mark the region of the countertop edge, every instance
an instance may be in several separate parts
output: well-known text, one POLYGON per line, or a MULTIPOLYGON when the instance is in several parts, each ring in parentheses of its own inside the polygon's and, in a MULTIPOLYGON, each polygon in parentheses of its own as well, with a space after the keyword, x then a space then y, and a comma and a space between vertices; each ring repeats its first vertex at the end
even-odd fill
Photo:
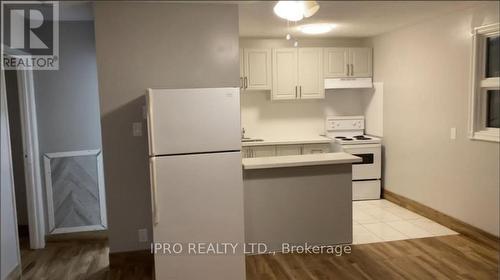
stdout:
POLYGON ((324 139, 316 139, 294 140, 267 140, 255 142, 243 142, 241 143, 242 147, 257 146, 263 146, 284 145, 290 145, 311 144, 326 144, 334 142, 334 141, 335 140, 326 138, 324 139))
POLYGON ((363 160, 356 156, 346 153, 341 152, 337 153, 321 154, 323 158, 314 158, 314 155, 288 156, 283 156, 263 158, 255 158, 243 159, 242 164, 244 170, 266 169, 273 168, 295 167, 308 166, 326 165, 343 164, 360 162, 363 160), (341 158, 325 158, 324 159, 325 155, 334 155, 341 158), (245 161, 257 161, 261 161, 254 163, 245 163, 245 161), (311 158, 308 161, 307 158, 311 158), (304 161, 304 157, 306 158, 304 161))

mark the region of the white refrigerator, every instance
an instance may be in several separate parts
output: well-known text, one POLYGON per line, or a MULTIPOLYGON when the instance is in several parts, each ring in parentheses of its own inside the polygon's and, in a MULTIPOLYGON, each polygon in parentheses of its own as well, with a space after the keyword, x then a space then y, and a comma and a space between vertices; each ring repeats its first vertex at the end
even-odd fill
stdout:
POLYGON ((245 280, 245 261, 243 253, 244 234, 243 193, 241 158, 240 111, 239 88, 205 88, 203 89, 149 89, 147 95, 149 144, 153 221, 153 238, 155 242, 183 245, 183 252, 179 254, 155 254, 155 274, 157 280, 226 279, 245 280), (240 244, 235 255, 229 249, 228 254, 197 255, 187 252, 188 243, 206 244, 225 243, 240 244))

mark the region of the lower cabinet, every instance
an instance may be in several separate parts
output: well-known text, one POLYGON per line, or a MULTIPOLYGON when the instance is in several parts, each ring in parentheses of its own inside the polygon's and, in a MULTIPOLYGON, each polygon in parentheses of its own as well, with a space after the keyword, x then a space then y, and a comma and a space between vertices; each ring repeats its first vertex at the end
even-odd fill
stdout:
POLYGON ((277 156, 298 155, 305 154, 326 153, 330 152, 330 144, 325 143, 323 144, 315 144, 293 145, 284 145, 262 146, 248 146, 242 148, 242 154, 243 158, 269 157, 273 156, 277 156))
POLYGON ((245 158, 266 157, 276 156, 276 146, 253 146, 251 147, 243 147, 243 157, 245 158))
POLYGON ((276 150, 277 156, 299 155, 301 154, 302 146, 300 145, 278 145, 277 147, 276 145, 276 150))
POLYGON ((330 144, 308 144, 302 146, 302 154, 311 154, 322 153, 326 153, 330 152, 330 144))

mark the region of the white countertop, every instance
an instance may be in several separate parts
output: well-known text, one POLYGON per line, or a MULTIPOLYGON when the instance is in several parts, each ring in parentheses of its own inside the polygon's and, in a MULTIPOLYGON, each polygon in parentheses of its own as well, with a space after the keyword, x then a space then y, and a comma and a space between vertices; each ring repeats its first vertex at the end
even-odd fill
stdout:
POLYGON ((362 159, 347 153, 341 152, 334 153, 311 154, 303 155, 280 156, 251 158, 242 158, 243 169, 247 170, 254 169, 259 169, 274 168, 287 167, 310 166, 320 165, 341 164, 358 162, 362 162, 362 159))
POLYGON ((252 139, 262 139, 265 141, 251 142, 242 142, 242 147, 251 146, 255 146, 278 145, 288 145, 311 144, 315 144, 330 143, 335 141, 331 139, 323 136, 319 136, 301 138, 287 139, 269 139, 256 137, 252 137, 252 139))

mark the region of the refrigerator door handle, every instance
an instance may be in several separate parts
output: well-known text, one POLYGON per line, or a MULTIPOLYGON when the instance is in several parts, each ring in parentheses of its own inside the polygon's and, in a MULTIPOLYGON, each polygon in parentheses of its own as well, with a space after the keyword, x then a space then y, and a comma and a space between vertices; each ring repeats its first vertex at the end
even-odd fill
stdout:
POLYGON ((151 159, 150 164, 151 188, 152 202, 153 220, 153 224, 154 226, 158 225, 159 221, 159 215, 157 207, 157 185, 156 178, 154 170, 154 159, 151 159))

